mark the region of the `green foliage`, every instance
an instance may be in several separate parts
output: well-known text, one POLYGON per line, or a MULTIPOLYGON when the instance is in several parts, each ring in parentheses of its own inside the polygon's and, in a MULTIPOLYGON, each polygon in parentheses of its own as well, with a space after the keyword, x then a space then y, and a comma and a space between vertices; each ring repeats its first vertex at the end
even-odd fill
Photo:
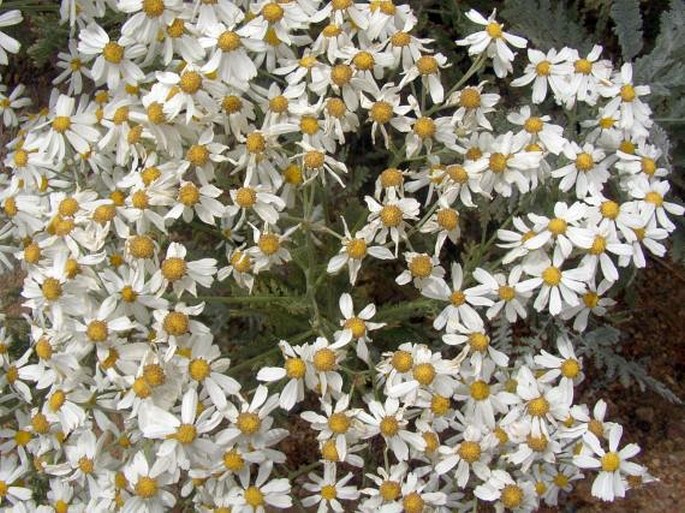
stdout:
POLYGON ((588 52, 592 47, 594 39, 588 32, 582 24, 578 16, 579 10, 579 2, 553 2, 549 0, 519 0, 507 3, 501 14, 516 28, 515 32, 525 34, 526 38, 530 40, 536 48, 545 51, 551 48, 559 49, 565 46, 576 48, 582 53, 588 52))
POLYGON ((622 56, 625 61, 630 61, 640 52, 643 46, 642 19, 639 0, 614 0, 611 6, 610 15, 615 24, 613 28, 614 32, 617 36, 622 50, 622 56))
POLYGON ((615 328, 606 325, 581 335, 565 332, 575 340, 576 351, 579 356, 587 355, 592 357, 595 366, 600 370, 604 371, 604 376, 607 383, 617 379, 625 388, 637 384, 641 391, 650 390, 655 392, 669 401, 678 404, 682 404, 682 400, 662 382, 650 375, 646 367, 646 360, 636 361, 629 360, 620 354, 620 347, 622 339, 622 333, 615 328))

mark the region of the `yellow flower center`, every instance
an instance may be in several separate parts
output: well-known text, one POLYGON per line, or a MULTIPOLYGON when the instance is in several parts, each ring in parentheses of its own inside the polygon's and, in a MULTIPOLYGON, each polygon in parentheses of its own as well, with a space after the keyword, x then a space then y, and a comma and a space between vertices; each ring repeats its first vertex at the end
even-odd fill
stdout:
POLYGON ((277 2, 272 2, 267 4, 262 7, 261 14, 266 21, 270 23, 275 23, 279 21, 283 18, 284 14, 284 10, 277 2))
POLYGON ((346 245, 346 251, 349 257, 353 259, 360 260, 366 256, 367 252, 367 242, 363 239, 351 239, 346 245))
POLYGON ((399 496, 401 492, 401 487, 398 482, 389 480, 384 480, 379 487, 379 493, 382 498, 385 502, 391 502, 396 500, 399 496))
POLYGON ((217 44, 220 49, 224 52, 230 52, 235 50, 241 47, 242 43, 239 35, 232 31, 225 31, 218 37, 217 44))
POLYGON ((560 218, 554 218, 549 221, 547 227, 548 231, 550 231, 553 235, 557 236, 565 233, 567 229, 567 223, 564 219, 560 218))
POLYGON ((352 77, 353 73, 353 69, 349 65, 343 64, 336 64, 331 70, 331 79, 334 84, 341 87, 349 83, 352 77))
POLYGON ((194 184, 189 182, 183 185, 179 190, 178 197, 178 201, 182 204, 187 207, 192 207, 197 204, 200 200, 200 192, 198 188, 194 184))
POLYGON ((71 126, 71 119, 67 116, 58 116, 53 119, 51 126, 58 133, 65 133, 71 126))
POLYGON ((435 74, 438 70, 438 63, 436 59, 431 55, 426 55, 419 58, 416 63, 417 68, 420 74, 424 75, 435 74))
POLYGON ((520 506, 523 501, 524 496, 524 492, 519 486, 510 484, 505 486, 501 494, 501 500, 504 507, 512 510, 520 506))
POLYGON ((572 358, 567 358, 562 364, 560 369, 562 376, 567 378, 572 379, 576 378, 580 373, 581 369, 580 364, 577 360, 572 358))
POLYGON ((489 345, 489 337, 483 333, 479 332, 469 334, 468 342, 470 346, 474 351, 479 352, 486 352, 489 345))
POLYGON ((182 91, 188 94, 194 94, 201 88, 202 84, 202 76, 197 72, 193 71, 189 71, 182 74, 180 78, 179 86, 182 91))
POLYGON ((336 462, 339 461, 339 455, 335 444, 335 440, 332 439, 325 442, 321 447, 321 453, 324 460, 336 462))
POLYGON ((143 377, 148 384, 153 387, 159 386, 165 383, 166 379, 166 376, 162 367, 158 364, 149 364, 144 366, 143 371, 143 377))
POLYGON ((54 278, 48 277, 44 281, 41 287, 42 293, 45 299, 49 301, 57 300, 62 294, 62 285, 58 280, 54 278))
POLYGON ((610 472, 616 472, 620 467, 621 462, 618 453, 614 452, 607 452, 601 459, 601 467, 603 471, 610 472))
POLYGON ((369 112, 370 118, 375 122, 379 124, 385 124, 389 122, 392 118, 394 113, 392 105, 389 103, 381 100, 373 104, 369 112))
POLYGON ((308 169, 318 169, 324 166, 325 160, 325 153, 315 150, 310 150, 305 153, 303 160, 304 167, 308 169))
POLYGON ((396 435, 399 431, 399 424, 396 418, 391 416, 387 416, 382 418, 379 424, 380 433, 386 437, 392 437, 396 435))
POLYGON ((85 474, 91 474, 94 470, 94 464, 93 460, 83 455, 78 461, 78 466, 81 471, 85 474))
POLYGON ((607 245, 606 239, 602 235, 597 235, 594 239, 591 248, 587 251, 592 255, 600 255, 606 251, 607 245))
POLYGON ((125 106, 120 107, 114 112, 112 120, 115 125, 120 125, 125 122, 129 120, 129 108, 125 106))
POLYGON ((480 459, 481 453, 481 449, 480 445, 476 442, 472 441, 463 441, 458 450, 458 455, 464 460, 468 463, 473 463, 480 459))
POLYGON ((79 209, 79 205, 77 200, 69 197, 62 200, 58 206, 58 210, 59 214, 65 217, 70 217, 77 213, 79 209))
POLYGON ((317 133, 320 129, 319 122, 314 116, 305 115, 301 117, 299 125, 301 130, 303 134, 309 135, 313 135, 317 133))
POLYGON ((575 166, 578 171, 586 172, 590 170, 594 167, 594 160, 591 154, 585 152, 581 152, 583 153, 578 154, 575 160, 575 166))
POLYGON ((293 185, 299 185, 303 182, 303 178, 302 169, 296 164, 291 164, 283 170, 283 176, 286 183, 293 185))
POLYGON ((544 124, 540 117, 529 117, 524 123, 524 129, 531 134, 535 134, 540 132, 543 128, 544 124))
POLYGON ((629 84, 621 86, 620 92, 620 96, 623 102, 627 102, 628 103, 633 101, 636 99, 637 95, 633 86, 629 84))
POLYGON ((40 247, 34 241, 24 248, 24 258, 27 263, 33 264, 37 263, 40 259, 42 253, 40 247))
POLYGON ((551 72, 552 65, 549 61, 543 60, 536 65, 535 70, 537 75, 542 76, 548 76, 551 72))
POLYGON ((331 98, 327 101, 326 108, 327 112, 333 117, 338 119, 342 118, 345 114, 347 110, 345 103, 339 98, 331 98))
POLYGON ((38 412, 35 416, 32 417, 31 421, 31 425, 34 431, 39 434, 45 434, 49 431, 50 425, 46 417, 43 413, 38 412))
POLYGON ((223 462, 225 467, 229 470, 236 472, 240 471, 244 466, 244 459, 240 453, 236 449, 232 449, 224 453, 223 458, 223 462))
POLYGON ((413 129, 414 133, 421 139, 426 139, 431 138, 436 134, 437 128, 434 120, 428 117, 420 117, 415 123, 413 129))
POLYGON ((254 486, 250 486, 245 490, 244 497, 246 503, 250 506, 256 510, 259 507, 264 505, 264 497, 262 492, 258 488, 254 486))
POLYGON ((591 74, 593 65, 589 60, 582 58, 575 61, 574 64, 574 68, 576 73, 587 75, 591 74))
POLYGON ((129 247, 131 255, 136 258, 151 258, 154 253, 154 244, 151 238, 147 236, 143 235, 138 235, 131 238, 129 242, 129 247))
POLYGON ((313 364, 315 369, 319 372, 326 372, 331 371, 335 368, 336 364, 336 353, 332 350, 328 348, 323 348, 316 351, 313 357, 313 364))
POLYGON ((162 15, 165 9, 163 0, 143 0, 142 5, 142 10, 148 17, 153 18, 158 17, 162 15))
POLYGON ((412 492, 407 495, 403 497, 402 504, 404 509, 404 513, 423 513, 425 506, 425 502, 420 495, 416 492, 412 492))
POLYGON ((244 208, 252 208, 257 201, 257 194, 256 190, 250 187, 242 187, 238 189, 235 198, 235 202, 239 207, 244 208))
POLYGON ((269 233, 264 233, 259 237, 258 242, 258 246, 262 253, 267 256, 270 256, 278 252, 280 248, 280 243, 279 238, 277 235, 269 233))
POLYGON ((557 473, 554 478, 553 480, 554 484, 560 488, 562 488, 566 487, 569 483, 569 478, 565 475, 561 473, 557 473))
POLYGON ((191 146, 188 150, 186 154, 186 159, 191 163, 196 166, 201 167, 207 163, 209 159, 209 150, 205 146, 196 144, 191 146))
POLYGON ((459 105, 464 108, 469 109, 475 109, 481 106, 481 94, 477 88, 471 87, 467 87, 462 90, 459 96, 459 105))
POLYGON ((346 433, 349 429, 351 422, 348 416, 344 413, 338 412, 331 415, 328 420, 328 425, 330 429, 333 433, 340 434, 346 433))
POLYGON ((167 314, 163 322, 163 328, 170 336, 180 336, 188 332, 189 324, 188 316, 182 312, 172 311, 167 314))
POLYGON ((408 266, 409 269, 413 277, 422 279, 430 276, 433 269, 433 264, 430 257, 427 255, 416 255, 411 261, 408 266))
POLYGON ((604 218, 615 220, 617 218, 620 211, 619 206, 615 201, 608 200, 601 203, 600 208, 600 212, 604 218))
POLYGON ((550 409, 550 405, 548 401, 543 397, 539 397, 529 401, 527 407, 530 415, 536 417, 542 417, 548 413, 550 409))
POLYGON ((620 144, 618 149, 624 153, 631 154, 635 154, 636 147, 634 143, 632 141, 628 140, 623 140, 620 144))
POLYGON ((158 485, 155 479, 151 477, 147 476, 140 476, 135 486, 135 494, 144 499, 149 499, 157 495, 158 491, 158 485))
POLYGON ((114 64, 118 64, 122 61, 124 54, 124 48, 120 45, 114 42, 108 42, 103 49, 103 56, 106 61, 114 64))
POLYGON ((131 202, 133 207, 137 209, 143 210, 149 208, 149 198, 147 194, 144 190, 139 190, 134 192, 131 196, 131 202))
POLYGON ((443 229, 447 231, 451 231, 457 228, 459 220, 459 216, 456 210, 449 208, 439 209, 436 215, 436 220, 439 226, 443 229))
POLYGON ((433 365, 429 363, 422 363, 415 366, 412 372, 413 377, 417 381, 422 385, 427 386, 431 384, 434 380, 436 376, 436 371, 433 365))
POLYGON ((353 338, 357 339, 363 337, 366 332, 366 325, 364 321, 358 317, 353 317, 346 320, 344 324, 344 328, 350 330, 352 334, 353 338))
POLYGON ((589 291, 591 292, 586 292, 582 297, 584 303, 588 308, 592 309, 596 307, 598 305, 599 301, 599 296, 595 292, 589 291))
POLYGON ((222 103, 222 107, 225 112, 229 114, 233 114, 242 111, 242 102, 241 98, 235 95, 228 95, 223 98, 222 103))
POLYGON ((101 320, 92 320, 88 325, 86 330, 86 334, 90 341, 94 343, 101 342, 105 341, 108 336, 108 327, 106 322, 101 320))
POLYGON ((172 38, 178 38, 182 36, 185 32, 185 23, 183 19, 179 18, 175 18, 172 22, 166 29, 167 34, 172 38))
POLYGON ((188 369, 189 369, 189 374, 192 379, 196 381, 201 382, 209 376, 211 372, 211 368, 209 363, 205 360, 201 358, 197 358, 190 361, 188 369))
POLYGON ((194 425, 190 424, 181 424, 177 429, 174 438, 181 444, 186 445, 190 444, 194 441, 197 436, 197 431, 194 425))
POLYGON ((616 121, 613 118, 609 117, 604 117, 599 120, 599 126, 603 129, 609 129, 613 127, 616 121))
POLYGON ((56 412, 60 410, 66 400, 66 395, 64 391, 57 389, 51 396, 48 401, 48 406, 52 412, 56 412))
POLYGON ((470 389, 470 394, 473 399, 477 401, 481 401, 487 399, 490 394, 490 389, 489 385, 485 382, 481 380, 478 380, 471 384, 470 389))
POLYGON ((261 420, 257 414, 250 412, 243 412, 238 415, 236 423, 239 430, 245 435, 251 435, 257 432, 261 427, 261 420))
POLYGON ((412 354, 408 352, 403 350, 399 350, 394 352, 391 360, 391 364, 398 372, 403 373, 408 372, 412 368, 413 364, 413 359, 412 354))
POLYGON ((342 30, 338 25, 334 24, 330 24, 325 27, 324 28, 321 33, 322 33, 324 37, 328 38, 332 38, 336 37, 342 33, 342 30))
POLYGON ((296 358, 290 358, 286 360, 284 366, 286 373, 287 377, 294 379, 301 379, 305 376, 306 370, 306 365, 304 361, 300 358, 294 357, 296 358))
POLYGON ((485 30, 488 35, 493 39, 497 39, 503 37, 503 30, 501 25, 495 22, 491 22, 486 25, 485 30))
POLYGON ((392 46, 399 48, 408 46, 411 42, 411 36, 406 32, 400 31, 392 35, 390 39, 392 46))
POLYGON ((375 60, 372 54, 368 52, 364 51, 360 51, 354 56, 352 61, 355 67, 360 70, 372 70, 375 64, 375 60))
POLYGON ((490 156, 489 161, 489 167, 491 171, 498 174, 504 172, 507 167, 508 156, 498 152, 495 152, 490 156))
POLYGON ((441 416, 445 415, 449 410, 451 406, 450 398, 438 394, 434 394, 431 399, 431 403, 430 407, 432 412, 436 415, 441 416))
POLYGON ((187 264, 182 258, 174 257, 163 260, 161 267, 161 272, 164 278, 171 282, 177 281, 185 276, 187 271, 187 264))
POLYGON ((645 198, 644 197, 645 202, 650 203, 656 206, 657 207, 661 207, 663 204, 664 200, 662 195, 657 192, 653 191, 649 191, 651 192, 646 193, 645 198))
POLYGON ((561 271, 557 267, 551 266, 545 269, 542 274, 542 278, 544 283, 549 286, 553 287, 558 286, 561 281, 562 277, 561 271))
POLYGON ((516 295, 515 289, 511 286, 503 285, 498 288, 498 297, 502 300, 506 301, 510 301, 514 299, 516 295))
POLYGON ((384 226, 389 227, 395 227, 399 226, 402 220, 402 211, 398 206, 394 205, 385 205, 381 210, 379 214, 380 219, 384 226))
POLYGON ((467 150, 465 157, 468 160, 475 161, 481 158, 483 154, 481 149, 477 147, 472 147, 467 150))
POLYGON ((277 113, 282 113, 287 111, 289 105, 289 101, 284 95, 279 95, 272 98, 269 102, 269 107, 272 112, 277 113))
POLYGON ((650 177, 654 175, 657 169, 656 162, 652 159, 644 156, 641 160, 641 171, 650 177))
POLYGON ((53 349, 48 339, 46 338, 40 338, 36 344, 35 349, 37 355, 40 359, 45 360, 50 359, 53 353, 53 349))

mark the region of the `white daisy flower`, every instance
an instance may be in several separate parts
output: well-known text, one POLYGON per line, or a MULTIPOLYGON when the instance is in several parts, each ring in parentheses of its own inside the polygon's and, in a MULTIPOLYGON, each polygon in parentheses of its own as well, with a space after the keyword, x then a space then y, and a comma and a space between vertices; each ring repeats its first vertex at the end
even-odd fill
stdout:
POLYGON ((583 440, 586 450, 579 455, 574 456, 573 463, 581 468, 596 469, 600 470, 592 485, 592 494, 604 501, 612 501, 617 497, 625 497, 626 487, 625 478, 629 476, 642 475, 644 471, 643 467, 627 460, 639 453, 640 449, 636 444, 629 444, 618 451, 618 447, 623 431, 622 425, 613 425, 610 430, 608 436, 609 450, 605 452, 599 439, 591 432, 586 432, 583 436, 583 440))
POLYGON ((513 70, 512 65, 515 55, 507 45, 508 43, 517 48, 526 48, 527 42, 524 38, 504 32, 503 25, 495 21, 496 11, 495 9, 487 19, 471 8, 465 15, 476 24, 485 26, 484 30, 469 35, 463 39, 456 41, 456 45, 469 47, 468 51, 469 55, 479 55, 485 53, 492 59, 495 73, 501 79, 513 70))
POLYGON ((534 277, 521 283, 526 287, 532 287, 531 290, 541 287, 533 306, 537 312, 548 309, 550 314, 554 316, 558 315, 565 309, 579 304, 579 297, 587 291, 587 283, 592 277, 591 271, 584 267, 568 269, 563 269, 564 259, 560 254, 555 254, 554 259, 550 261, 549 257, 540 258, 524 267, 526 273, 534 277))
POLYGON ((78 51, 89 58, 96 57, 91 70, 92 77, 97 85, 106 84, 111 91, 116 90, 121 82, 135 84, 144 80, 145 74, 134 61, 145 54, 147 48, 143 45, 134 43, 129 37, 122 37, 116 41, 112 41, 106 31, 96 23, 92 23, 86 29, 79 31, 79 38, 78 51))
POLYGON ((390 397, 386 399, 384 405, 377 401, 373 400, 367 403, 370 413, 362 410, 358 415, 359 420, 365 423, 365 431, 364 438, 370 438, 380 434, 388 447, 399 461, 406 461, 409 457, 409 445, 422 452, 426 446, 426 442, 420 434, 406 429, 408 422, 404 417, 405 410, 401 408, 397 399, 390 397))
POLYGON ((339 513, 343 513, 345 509, 339 500, 355 500, 360 496, 356 486, 347 484, 354 476, 351 472, 341 479, 336 479, 336 472, 337 466, 333 463, 325 463, 323 478, 314 473, 309 473, 309 479, 314 482, 304 483, 303 488, 313 494, 302 499, 302 505, 305 507, 312 507, 318 503, 317 513, 321 513, 332 511, 339 513))
POLYGON ((512 87, 521 87, 533 83, 532 90, 532 103, 541 104, 547 96, 548 84, 552 91, 557 104, 564 103, 569 94, 568 79, 573 70, 573 65, 568 61, 571 57, 570 49, 564 48, 558 52, 553 48, 549 50, 547 54, 538 50, 529 48, 528 55, 529 63, 524 70, 524 75, 510 82, 512 87))
POLYGON ((562 178, 558 187, 565 192, 570 190, 575 184, 575 194, 578 199, 583 199, 587 196, 601 193, 605 183, 609 180, 610 174, 607 168, 610 164, 603 151, 586 142, 582 148, 576 143, 572 141, 565 145, 563 153, 572 163, 552 171, 551 175, 556 178, 562 178))
POLYGON ((156 513, 172 507, 176 502, 175 495, 168 491, 165 487, 177 481, 172 474, 164 470, 165 463, 161 460, 157 459, 151 467, 146 457, 142 451, 138 451, 126 465, 123 471, 126 478, 127 488, 130 488, 131 495, 126 498, 122 510, 127 512, 156 513))
POLYGON ((216 271, 217 260, 209 258, 189 262, 185 260, 187 250, 183 244, 172 242, 167 249, 165 258, 161 263, 159 268, 150 279, 150 289, 160 295, 165 292, 169 284, 172 284, 174 293, 179 299, 184 291, 190 292, 193 296, 197 295, 196 284, 209 289, 212 285, 216 271))

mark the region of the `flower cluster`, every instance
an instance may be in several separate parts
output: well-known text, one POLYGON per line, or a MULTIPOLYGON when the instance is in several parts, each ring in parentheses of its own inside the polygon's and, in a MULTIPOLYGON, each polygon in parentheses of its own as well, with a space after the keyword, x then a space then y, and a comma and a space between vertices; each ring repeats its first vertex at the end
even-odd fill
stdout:
MULTIPOLYGON (((682 207, 668 200, 666 156, 650 140, 651 112, 644 99, 650 88, 633 83, 631 64, 615 69, 596 46, 586 57, 569 47, 544 53, 529 47, 521 74, 508 85, 530 89, 530 99, 506 113, 497 81, 513 74, 527 40, 507 32, 494 15, 466 14, 483 29, 455 42, 475 58, 472 67, 456 84, 443 85, 450 63, 416 32, 417 18, 409 7, 386 0, 277 1, 183 0, 62 0, 61 18, 72 27, 47 108, 30 114, 22 85, 0 98, 3 126, 18 127, 3 164, 11 173, 0 175, 0 266, 20 265, 26 276, 22 290, 29 334, 25 343, 0 330, 0 415, 0 506, 11 512, 121 511, 158 513, 176 507, 205 512, 260 512, 300 505, 324 511, 438 512, 473 511, 478 500, 493 503, 497 511, 531 512, 542 503, 554 506, 586 469, 597 472, 592 493, 606 501, 651 478, 646 468, 630 461, 639 449, 632 443, 619 448, 622 426, 605 420, 606 405, 600 400, 592 410, 575 402, 574 388, 584 377, 571 329, 560 329, 547 348, 521 358, 506 354, 492 339, 494 324, 527 322, 532 314, 580 332, 615 303, 608 296, 623 269, 645 267, 645 252, 660 255, 682 207), (287 280, 299 258, 311 317, 298 338, 282 337, 265 356, 277 358, 256 371, 257 385, 238 380, 226 349, 204 315, 206 300, 197 291, 225 287, 236 300, 248 297, 264 277, 287 280), (372 302, 362 301, 357 283, 381 260, 397 286, 437 307, 427 340, 377 343, 389 327, 372 302), (358 172, 345 161, 362 136, 387 157, 359 198, 360 219, 329 208, 358 172), (296 422, 314 433, 318 456, 305 470, 289 468, 283 444, 296 422), (489 239, 465 245, 480 207, 499 200, 509 203, 511 216, 489 239), (340 309, 332 314, 320 310, 316 290, 344 270, 349 290, 332 291, 340 309), (209 257, 191 241, 194 229, 212 234, 217 244, 209 257), (555 199, 522 207, 522 200, 535 191, 555 199), (124 20, 119 30, 107 32, 112 12, 124 20), (580 123, 567 123, 567 109, 583 114, 580 123), (466 83, 477 72, 484 81, 466 83), (482 72, 491 65, 497 79, 482 72)), ((19 44, 0 32, 0 65, 19 44)), ((20 12, 0 13, 0 27, 21 22, 20 12)))

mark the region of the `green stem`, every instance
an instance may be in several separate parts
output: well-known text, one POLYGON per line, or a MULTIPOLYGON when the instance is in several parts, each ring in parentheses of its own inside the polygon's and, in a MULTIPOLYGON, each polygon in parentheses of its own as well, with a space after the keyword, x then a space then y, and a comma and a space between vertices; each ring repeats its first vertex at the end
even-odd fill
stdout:
MULTIPOLYGON (((449 99, 451 95, 462 87, 483 65, 486 59, 486 54, 484 53, 478 56, 471 66, 461 78, 458 82, 453 85, 448 92, 445 93, 445 99, 449 99)), ((426 115, 429 116, 438 111, 450 107, 455 107, 452 105, 448 105, 445 104, 441 105, 436 105, 427 111, 426 115)))

